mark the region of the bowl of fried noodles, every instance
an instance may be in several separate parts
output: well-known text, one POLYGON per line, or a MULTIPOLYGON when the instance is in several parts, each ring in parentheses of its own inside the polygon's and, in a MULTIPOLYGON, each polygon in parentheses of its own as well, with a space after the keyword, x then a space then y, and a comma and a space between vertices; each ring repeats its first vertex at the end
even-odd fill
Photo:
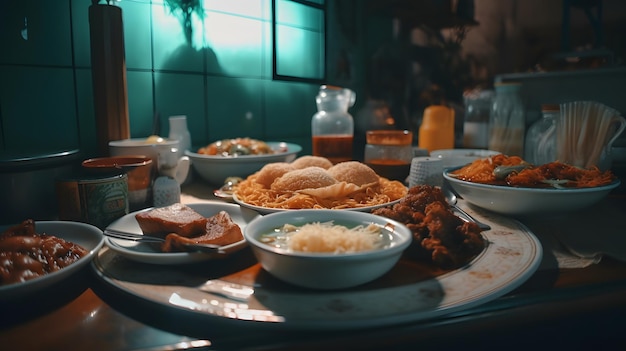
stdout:
POLYGON ((188 150, 184 153, 191 159, 193 170, 204 180, 214 185, 222 185, 228 177, 244 178, 260 169, 266 164, 274 162, 292 162, 302 149, 300 145, 283 142, 262 141, 249 138, 235 138, 217 141, 197 149, 197 153, 188 150))
POLYGON ((599 202, 621 183, 611 171, 602 171, 595 167, 585 169, 554 161, 541 165, 531 165, 519 157, 499 154, 490 157, 477 160, 465 166, 446 169, 443 175, 445 180, 453 190, 470 204, 498 213, 508 215, 536 215, 560 213, 579 210, 599 202))

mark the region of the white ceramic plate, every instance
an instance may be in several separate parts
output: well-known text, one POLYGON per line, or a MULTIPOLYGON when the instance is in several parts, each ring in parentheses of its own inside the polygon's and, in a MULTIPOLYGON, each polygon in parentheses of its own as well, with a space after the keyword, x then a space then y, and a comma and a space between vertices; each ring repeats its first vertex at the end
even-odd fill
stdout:
MULTIPOLYGON (((65 240, 79 245, 88 251, 87 255, 81 258, 72 264, 60 270, 24 282, 0 286, 0 298, 8 298, 15 297, 27 292, 30 293, 43 289, 53 284, 69 278, 90 262, 103 245, 104 239, 102 232, 99 228, 88 224, 68 221, 35 221, 35 229, 37 233, 52 235, 65 240)), ((3 227, 0 231, 4 231, 7 227, 3 227)))
POLYGON ((207 324, 223 322, 236 325, 295 330, 342 330, 395 325, 437 317, 470 308, 493 300, 517 288, 535 272, 541 261, 542 249, 539 241, 524 225, 510 218, 493 215, 488 219, 479 217, 491 225, 492 229, 482 233, 489 244, 482 253, 466 266, 434 278, 413 278, 419 274, 413 263, 401 261, 386 275, 367 285, 349 289, 323 292, 305 289, 294 289, 291 285, 280 284, 257 264, 219 273, 218 269, 184 270, 171 268, 155 270, 146 265, 134 265, 125 260, 119 260, 114 252, 104 250, 93 263, 97 276, 105 283, 118 290, 121 296, 130 294, 156 306, 169 308, 182 318, 191 317, 195 320, 205 320, 207 324))
POLYGON ((460 180, 444 172, 444 177, 450 185, 463 199, 472 204, 500 214, 515 215, 552 214, 578 210, 590 206, 604 198, 611 191, 620 185, 619 179, 605 186, 575 189, 554 189, 520 188, 482 184, 460 180))
MULTIPOLYGON (((109 248, 124 256, 133 260, 146 263, 167 265, 178 264, 184 264, 218 258, 223 258, 246 247, 247 243, 245 239, 236 243, 224 246, 221 253, 184 252, 168 253, 161 252, 156 248, 150 244, 144 243, 139 243, 127 240, 117 239, 106 237, 105 242, 109 248)), ((189 204, 187 205, 203 216, 208 217, 212 216, 223 210, 229 213, 234 222, 238 224, 242 230, 250 221, 259 216, 259 214, 251 210, 243 208, 235 204, 216 202, 189 204)), ((139 211, 125 215, 108 226, 108 228, 133 233, 141 234, 142 232, 135 218, 139 211)), ((148 209, 141 211, 148 211, 148 209)))
MULTIPOLYGON (((288 211, 296 211, 301 209, 283 209, 264 207, 253 205, 246 203, 241 200, 235 195, 232 196, 233 201, 240 205, 240 206, 248 208, 257 212, 264 215, 267 214, 288 211)), ((367 206, 354 208, 350 208, 340 209, 341 210, 349 211, 370 212, 374 209, 391 205, 398 203, 400 199, 389 202, 372 206, 367 206)))

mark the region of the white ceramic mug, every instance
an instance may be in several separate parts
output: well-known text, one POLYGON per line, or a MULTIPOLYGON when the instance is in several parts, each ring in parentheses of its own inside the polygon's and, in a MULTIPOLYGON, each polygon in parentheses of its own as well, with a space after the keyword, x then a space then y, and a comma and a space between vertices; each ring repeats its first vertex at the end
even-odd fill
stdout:
POLYGON ((186 156, 178 157, 179 153, 178 149, 179 141, 164 139, 158 142, 153 142, 145 138, 138 138, 134 139, 128 139, 113 141, 109 141, 109 149, 111 156, 134 155, 144 155, 151 158, 156 168, 155 176, 162 175, 166 175, 175 179, 180 185, 184 182, 188 174, 190 166, 190 159, 186 156))

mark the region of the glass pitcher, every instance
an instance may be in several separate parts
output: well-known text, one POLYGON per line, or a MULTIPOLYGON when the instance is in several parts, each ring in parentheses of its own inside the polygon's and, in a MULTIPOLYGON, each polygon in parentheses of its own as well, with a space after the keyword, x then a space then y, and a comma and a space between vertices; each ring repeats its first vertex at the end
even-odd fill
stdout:
POLYGON ((313 117, 311 123, 313 156, 320 156, 328 158, 331 162, 336 163, 351 160, 353 157, 352 148, 353 144, 354 126, 353 118, 347 110, 354 105, 356 98, 356 94, 350 89, 326 85, 321 85, 316 100, 318 111, 313 117))

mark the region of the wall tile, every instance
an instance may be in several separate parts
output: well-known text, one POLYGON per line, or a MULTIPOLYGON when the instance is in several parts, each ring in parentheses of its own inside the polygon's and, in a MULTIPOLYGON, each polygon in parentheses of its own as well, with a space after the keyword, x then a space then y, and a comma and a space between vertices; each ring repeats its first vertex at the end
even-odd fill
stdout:
POLYGON ((91 69, 76 69, 76 96, 77 112, 79 123, 79 127, 80 149, 85 155, 96 156, 98 151, 95 143, 97 136, 94 103, 92 74, 91 69))
POLYGON ((265 66, 271 54, 263 38, 269 36, 270 32, 266 32, 268 23, 260 20, 237 16, 210 12, 205 22, 205 30, 206 44, 215 56, 215 60, 207 59, 207 73, 249 77, 262 77, 266 71, 265 66))
POLYGON ((323 32, 324 28, 324 19, 322 10, 314 7, 304 5, 293 1, 285 0, 276 0, 276 22, 280 24, 306 29, 318 32, 323 32))
POLYGON ((23 0, 19 1, 0 1, 0 47, 4 48, 0 52, 0 63, 71 66, 72 62, 69 0, 44 1, 32 0, 23 0))
MULTIPOLYGON (((169 12, 164 0, 141 0, 113 3, 122 8, 124 21, 129 112, 132 137, 143 137, 152 133, 152 121, 155 111, 159 113, 161 134, 166 137, 169 132, 168 116, 186 114, 194 146, 202 146, 221 138, 247 136, 267 140, 284 140, 302 145, 305 153, 310 153, 310 120, 316 109, 314 100, 318 85, 271 81, 272 69, 271 0, 204 0, 206 19, 193 18, 194 32, 193 43, 187 43, 179 20, 169 12)), ((41 149, 80 147, 88 155, 96 155, 96 129, 93 99, 89 26, 89 0, 59 0, 44 2, 38 0, 0 1, 0 45, 17 49, 0 51, 0 128, 0 144, 12 148, 28 145, 41 149), (28 17, 29 41, 21 39, 24 17, 28 17), (32 131, 26 139, 16 132, 26 128, 32 131), (61 66, 69 69, 56 69, 50 66, 61 66), (72 72, 72 53, 75 67, 72 72)), ((284 6, 282 12, 296 10, 280 22, 292 32, 289 47, 297 48, 298 54, 290 56, 297 64, 283 66, 300 75, 317 75, 324 67, 318 61, 324 24, 316 14, 312 19, 298 3, 279 1, 284 6)))
POLYGON ((324 39, 323 34, 302 29, 281 25, 277 25, 277 52, 276 56, 277 64, 277 74, 281 75, 305 78, 320 79, 324 78, 324 39), (302 64, 302 62, 307 62, 307 64, 302 64))
MULTIPOLYGON (((110 6, 119 6, 122 11, 125 47, 125 55, 127 68, 134 69, 152 69, 151 44, 151 7, 148 1, 144 2, 121 1, 110 6)), ((73 33, 75 62, 78 67, 87 67, 91 66, 91 57, 89 11, 91 4, 87 1, 71 0, 72 20, 72 24, 74 28, 84 28, 84 30, 75 30, 73 33)))
POLYGON ((271 19, 271 13, 270 8, 271 0, 231 0, 227 1, 219 0, 204 0, 204 7, 205 11, 219 12, 233 14, 253 18, 266 20, 271 19))
MULTIPOLYGON (((154 57, 154 69, 159 70, 168 70, 192 72, 200 73, 204 72, 204 55, 202 51, 195 48, 186 41, 182 26, 179 21, 169 10, 164 4, 155 2, 152 6, 153 53, 154 57)), ((195 35, 200 37, 199 41, 201 42, 203 33, 201 22, 194 22, 195 35)))
POLYGON ((118 3, 122 9, 122 13, 124 32, 126 66, 130 69, 152 69, 151 44, 151 5, 147 2, 122 1, 118 3))
POLYGON ((239 137, 248 137, 264 139, 267 134, 263 127, 265 123, 262 106, 264 94, 264 81, 255 79, 240 79, 225 77, 207 77, 207 116, 209 121, 207 135, 203 142, 207 143, 226 138, 239 137))
POLYGON ((79 147, 78 125, 74 102, 75 94, 72 69, 63 68, 9 67, 3 66, 0 71, 4 83, 0 87, 0 105, 2 109, 2 124, 5 129, 4 138, 7 149, 41 151, 74 149, 79 147))
POLYGON ((173 73, 155 73, 155 88, 156 110, 160 114, 161 136, 168 136, 169 132, 169 122, 168 117, 175 115, 187 115, 187 122, 193 144, 206 139, 206 127, 207 123, 205 115, 204 84, 204 77, 200 75, 183 74, 173 73))
POLYGON ((313 116, 317 111, 315 101, 315 97, 319 89, 319 85, 300 83, 291 83, 276 81, 268 81, 266 84, 266 100, 264 112, 266 116, 266 131, 268 135, 281 140, 286 140, 290 138, 296 138, 306 143, 300 144, 306 152, 310 154, 311 147, 310 143, 311 131, 311 120, 313 116))
POLYGON ((152 72, 138 71, 128 70, 127 75, 128 106, 129 112, 129 118, 131 137, 146 137, 153 134, 153 119, 154 113, 153 100, 153 76, 152 72))
POLYGON ((82 30, 74 30, 72 33, 74 44, 74 55, 75 65, 78 67, 90 67, 91 65, 90 27, 89 20, 89 9, 92 2, 76 0, 71 0, 71 14, 72 12, 71 20, 73 28, 77 29, 79 28, 82 30))

